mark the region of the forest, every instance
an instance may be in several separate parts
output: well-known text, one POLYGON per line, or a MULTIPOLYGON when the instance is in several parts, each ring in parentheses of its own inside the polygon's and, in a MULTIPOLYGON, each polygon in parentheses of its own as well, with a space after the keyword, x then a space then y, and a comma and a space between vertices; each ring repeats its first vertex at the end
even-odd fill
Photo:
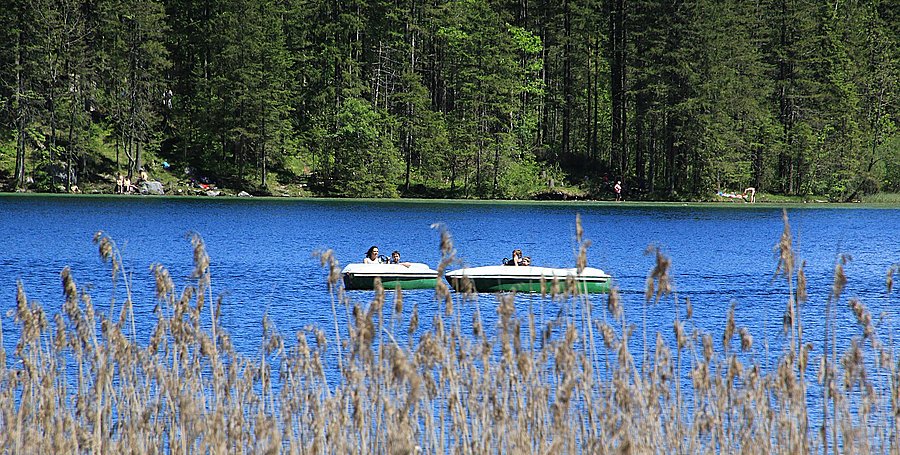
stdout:
POLYGON ((630 199, 683 200, 748 187, 779 195, 818 195, 840 202, 879 192, 900 192, 900 37, 900 1, 730 0, 55 0, 0 0, 0 185, 7 191, 63 192, 114 183, 119 174, 134 178, 142 172, 186 182, 204 181, 255 194, 282 194, 288 188, 301 195, 351 197, 430 197, 518 199, 580 195, 603 197, 620 180, 630 199))

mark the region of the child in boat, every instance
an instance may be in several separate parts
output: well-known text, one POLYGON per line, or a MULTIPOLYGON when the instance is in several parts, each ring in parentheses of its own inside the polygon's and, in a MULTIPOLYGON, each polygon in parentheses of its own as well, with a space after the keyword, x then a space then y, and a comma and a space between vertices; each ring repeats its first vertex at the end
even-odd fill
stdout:
POLYGON ((391 254, 391 258, 389 262, 391 264, 395 264, 402 265, 406 267, 410 267, 412 263, 406 262, 401 262, 399 250, 394 250, 391 254))

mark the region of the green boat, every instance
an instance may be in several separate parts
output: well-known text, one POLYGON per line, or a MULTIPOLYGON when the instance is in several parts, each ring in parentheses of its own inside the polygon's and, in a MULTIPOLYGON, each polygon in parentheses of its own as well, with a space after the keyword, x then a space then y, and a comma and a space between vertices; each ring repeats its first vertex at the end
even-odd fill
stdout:
POLYGON ((407 266, 402 264, 372 264, 354 263, 346 266, 342 271, 344 286, 346 290, 375 290, 375 279, 380 278, 384 289, 391 290, 399 287, 404 290, 417 289, 435 289, 438 272, 421 263, 411 263, 407 266))
POLYGON ((530 292, 551 292, 555 281, 560 291, 564 290, 570 281, 577 285, 578 293, 604 293, 609 292, 611 277, 599 269, 586 267, 579 274, 576 268, 559 268, 520 266, 484 266, 482 267, 466 268, 446 273, 446 278, 452 287, 457 291, 473 290, 477 292, 500 292, 507 291, 530 292))

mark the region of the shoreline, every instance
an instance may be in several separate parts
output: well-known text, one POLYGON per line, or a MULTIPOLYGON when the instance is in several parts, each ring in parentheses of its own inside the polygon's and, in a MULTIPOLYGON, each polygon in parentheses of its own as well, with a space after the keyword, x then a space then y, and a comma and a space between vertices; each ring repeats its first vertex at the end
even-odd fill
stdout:
POLYGON ((245 196, 223 195, 216 196, 194 195, 153 195, 98 193, 79 194, 61 193, 17 192, 0 192, 0 198, 43 199, 61 198, 82 199, 128 199, 177 201, 178 200, 192 201, 196 200, 219 201, 257 201, 291 203, 295 202, 332 203, 356 203, 360 202, 385 204, 495 205, 601 206, 606 207, 639 208, 651 207, 662 208, 690 207, 699 208, 761 209, 784 208, 824 208, 843 209, 856 208, 879 209, 900 209, 900 203, 886 202, 842 202, 771 201, 748 203, 738 203, 727 201, 651 201, 647 200, 621 201, 594 199, 566 200, 548 200, 526 199, 517 200, 495 199, 447 199, 411 198, 358 198, 279 196, 245 196))

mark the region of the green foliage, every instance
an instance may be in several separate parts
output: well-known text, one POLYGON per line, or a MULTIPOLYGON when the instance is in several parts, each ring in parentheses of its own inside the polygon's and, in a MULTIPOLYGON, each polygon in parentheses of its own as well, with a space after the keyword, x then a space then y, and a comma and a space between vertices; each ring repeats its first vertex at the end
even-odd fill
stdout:
POLYGON ((335 190, 340 194, 352 197, 396 197, 398 193, 400 161, 396 147, 383 132, 389 119, 363 99, 349 98, 342 105, 335 118, 335 128, 327 132, 324 137, 334 156, 333 178, 335 190))
POLYGON ((519 160, 511 161, 500 180, 500 197, 508 199, 528 199, 538 193, 564 185, 565 179, 565 173, 556 165, 538 162, 529 155, 519 160))
POLYGON ((419 195, 520 198, 546 189, 549 168, 558 182, 605 174, 625 181, 635 196, 697 199, 718 189, 748 186, 785 196, 825 194, 836 200, 861 197, 874 190, 899 191, 897 144, 900 115, 898 15, 891 0, 823 4, 812 0, 743 2, 739 1, 573 0, 562 2, 467 0, 414 1, 233 0, 0 0, 0 129, 15 134, 0 174, 42 182, 38 188, 57 191, 75 179, 103 178, 120 169, 135 172, 149 154, 186 164, 221 185, 275 192, 279 186, 309 183, 316 194, 396 196, 398 190, 419 195))
POLYGON ((884 175, 884 185, 882 189, 893 192, 900 192, 900 136, 894 136, 889 140, 880 148, 884 158, 882 162, 884 175))
POLYGON ((16 132, 11 130, 6 130, 0 129, 0 185, 2 185, 2 181, 4 178, 2 170, 13 168, 15 160, 16 150, 16 132))

